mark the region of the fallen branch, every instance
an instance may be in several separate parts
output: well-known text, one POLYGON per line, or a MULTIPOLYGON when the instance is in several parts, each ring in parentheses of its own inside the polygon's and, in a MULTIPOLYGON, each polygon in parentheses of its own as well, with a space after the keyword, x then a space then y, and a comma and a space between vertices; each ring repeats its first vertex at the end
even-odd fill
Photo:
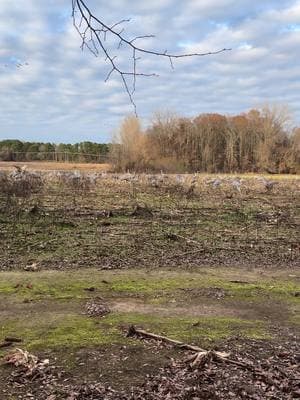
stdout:
POLYGON ((176 340, 163 336, 151 333, 148 332, 140 329, 137 329, 133 324, 131 327, 130 325, 127 335, 127 337, 138 337, 146 339, 152 339, 163 342, 168 343, 180 348, 180 349, 189 350, 196 352, 205 352, 205 350, 199 347, 191 345, 186 344, 183 342, 176 340))
POLYGON ((6 337, 4 340, 7 342, 17 343, 21 343, 23 340, 21 338, 11 337, 6 337))
POLYGON ((22 339, 18 338, 10 337, 6 337, 4 340, 4 342, 0 343, 0 348, 4 348, 12 346, 14 343, 18 343, 22 342, 22 339))
POLYGON ((274 386, 278 386, 276 382, 266 373, 258 369, 254 366, 250 364, 240 361, 236 361, 228 358, 230 355, 230 353, 222 352, 217 351, 205 350, 196 346, 190 345, 180 341, 176 340, 163 336, 151 333, 137 328, 133 325, 131 325, 128 330, 127 337, 138 337, 144 339, 152 339, 167 343, 172 344, 181 349, 193 351, 194 353, 186 358, 183 362, 189 364, 191 368, 199 368, 203 367, 213 361, 218 362, 226 363, 230 364, 246 369, 254 374, 259 376, 263 378, 267 384, 270 384, 274 386))
POLYGON ((13 344, 13 342, 6 341, 1 343, 0 344, 0 349, 2 348, 6 348, 12 346, 13 344))
POLYGON ((143 339, 151 339, 158 340, 158 341, 172 344, 177 347, 179 347, 182 349, 194 351, 206 351, 196 346, 192 346, 188 344, 181 342, 178 340, 171 339, 165 336, 157 335, 154 333, 147 332, 141 329, 136 329, 135 325, 131 325, 128 330, 127 337, 139 337, 143 339))

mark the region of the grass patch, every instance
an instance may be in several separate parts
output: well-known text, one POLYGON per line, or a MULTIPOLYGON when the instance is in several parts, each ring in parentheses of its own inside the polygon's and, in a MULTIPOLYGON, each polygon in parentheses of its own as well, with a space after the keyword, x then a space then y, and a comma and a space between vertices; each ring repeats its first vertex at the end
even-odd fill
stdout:
MULTIPOLYGON (((19 299, 29 298, 35 300, 47 298, 58 299, 79 299, 88 297, 85 289, 92 286, 96 288, 98 293, 102 293, 109 297, 119 296, 136 296, 151 299, 173 295, 180 295, 182 289, 197 289, 215 287, 224 289, 231 298, 240 299, 260 300, 266 297, 293 303, 299 304, 300 299, 294 295, 300 289, 298 284, 294 281, 281 278, 271 279, 252 279, 247 283, 231 282, 232 274, 221 269, 218 274, 205 270, 200 273, 184 273, 160 272, 128 271, 116 273, 110 272, 101 272, 94 270, 66 271, 62 272, 52 271, 45 271, 36 273, 18 272, 1 273, 0 278, 0 295, 12 295, 19 299)), ((247 276, 243 279, 247 280, 247 276)))
POLYGON ((98 320, 89 318, 85 316, 66 314, 58 315, 47 313, 44 316, 34 315, 29 318, 19 318, 15 320, 11 320, 4 323, 0 328, 0 333, 2 337, 9 336, 14 336, 21 337, 23 341, 22 345, 28 349, 47 349, 65 347, 73 347, 106 345, 114 343, 121 343, 123 340, 123 336, 119 329, 113 326, 106 325, 102 327, 98 320))
POLYGON ((212 317, 191 318, 173 317, 163 317, 131 313, 114 313, 104 318, 97 319, 73 314, 46 313, 42 316, 36 314, 29 317, 8 320, 0 325, 0 337, 17 336, 23 339, 22 347, 34 350, 54 349, 64 347, 73 348, 93 346, 105 346, 119 344, 129 344, 131 339, 125 338, 125 332, 128 327, 133 324, 156 333, 189 343, 206 344, 219 341, 237 335, 248 338, 264 339, 270 337, 261 321, 248 321, 236 318, 212 317))
POLYGON ((129 313, 122 314, 112 314, 105 319, 105 322, 113 326, 120 325, 136 325, 154 333, 165 335, 171 338, 183 341, 189 343, 201 343, 216 342, 230 337, 239 335, 244 337, 262 339, 271 337, 266 330, 262 321, 249 321, 237 318, 215 317, 185 318, 181 317, 163 317, 148 315, 129 313))
MULTIPOLYGON (((244 271, 242 277, 240 271, 232 269, 204 269, 200 272, 194 273, 163 271, 152 271, 146 272, 141 270, 117 272, 113 271, 81 270, 72 271, 4 272, 0 274, 0 301, 7 305, 7 309, 2 312, 0 326, 0 341, 6 336, 22 336, 24 349, 40 349, 68 347, 107 346, 119 344, 130 344, 132 339, 126 339, 123 331, 133 324, 155 333, 164 335, 190 343, 195 343, 203 347, 233 336, 258 339, 270 339, 267 326, 261 321, 265 314, 255 313, 257 303, 262 305, 265 299, 276 307, 276 301, 281 301, 288 306, 285 321, 292 326, 298 326, 299 320, 297 314, 299 299, 293 294, 300 289, 294 280, 286 280, 286 272, 280 272, 272 278, 262 277, 256 272, 244 271), (144 312, 142 307, 140 312, 113 312, 104 318, 88 318, 82 314, 84 299, 95 295, 99 295, 110 301, 136 297, 147 306, 144 312), (238 311, 240 307, 250 307, 254 312, 252 317, 240 316, 238 312, 227 317, 223 314, 217 315, 198 316, 194 314, 176 313, 177 307, 185 307, 209 304, 216 302, 225 308, 228 303, 230 309, 238 311), (225 290, 225 299, 205 298, 206 288, 217 288, 225 290), (151 313, 151 305, 162 305, 164 312, 160 313, 154 309, 151 313), (83 289, 95 286, 96 292, 89 292, 83 289), (230 282, 239 278, 249 283, 230 282), (28 304, 23 304, 24 299, 34 300, 28 304), (170 305, 170 299, 176 301, 170 305)), ((267 321, 272 322, 270 316, 267 321)))
POLYGON ((300 304, 299 298, 295 297, 294 295, 299 289, 299 285, 293 282, 289 281, 279 281, 268 280, 264 281, 244 284, 234 283, 223 281, 219 283, 221 283, 221 287, 228 291, 229 295, 237 299, 244 299, 246 300, 250 298, 259 300, 263 297, 273 298, 279 300, 283 300, 287 302, 295 302, 300 304))

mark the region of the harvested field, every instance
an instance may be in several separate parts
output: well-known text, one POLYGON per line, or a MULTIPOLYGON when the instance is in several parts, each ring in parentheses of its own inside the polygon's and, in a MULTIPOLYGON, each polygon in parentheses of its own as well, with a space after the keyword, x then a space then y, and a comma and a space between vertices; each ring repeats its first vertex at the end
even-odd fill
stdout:
POLYGON ((0 170, 7 171, 14 170, 15 166, 21 167, 26 166, 28 170, 39 171, 70 171, 74 170, 83 171, 107 171, 111 168, 109 164, 80 163, 48 162, 43 161, 43 162, 32 161, 30 162, 12 162, 0 161, 0 170))
POLYGON ((300 300, 299 269, 300 178, 296 176, 263 177, 259 176, 157 175, 110 174, 98 172, 47 171, 35 172, 20 170, 12 173, 0 172, 0 271, 0 356, 5 357, 16 347, 38 356, 32 375, 23 367, 1 363, 0 371, 0 399, 133 399, 299 399, 299 349, 298 345, 300 300), (192 353, 160 341, 125 336, 131 324, 146 331, 213 351, 204 360, 192 367, 185 359, 192 353), (228 361, 215 358, 215 350, 230 353, 228 361), (8 342, 10 338, 22 340, 8 342))
POLYGON ((241 180, 229 176, 221 177, 198 175, 122 175, 102 173, 58 172, 24 173, 24 179, 10 182, 2 175, 2 186, 10 189, 2 191, 1 240, 4 251, 0 254, 0 270, 21 269, 28 264, 36 262, 44 269, 62 269, 86 267, 95 267, 103 269, 147 267, 151 268, 164 267, 189 268, 220 265, 255 267, 299 266, 299 179, 295 177, 287 179, 280 177, 273 181, 260 177, 245 177, 241 180))

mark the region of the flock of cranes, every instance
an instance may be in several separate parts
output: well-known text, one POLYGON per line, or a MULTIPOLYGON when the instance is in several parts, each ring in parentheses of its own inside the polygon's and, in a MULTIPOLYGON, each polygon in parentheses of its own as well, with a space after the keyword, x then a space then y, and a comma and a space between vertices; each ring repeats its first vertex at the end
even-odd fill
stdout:
POLYGON ((3 64, 2 67, 7 68, 13 68, 11 67, 19 68, 28 67, 29 65, 29 63, 28 62, 22 63, 18 62, 18 63, 7 64, 3 64))
MULTIPOLYGON (((209 175, 193 174, 167 174, 162 172, 155 174, 148 174, 144 173, 140 174, 127 172, 129 173, 118 174, 103 172, 87 172, 83 173, 76 171, 53 171, 45 173, 49 180, 61 179, 60 180, 77 182, 77 186, 86 179, 92 184, 96 184, 97 180, 110 179, 121 182, 136 183, 148 183, 150 186, 158 188, 170 184, 195 189, 198 184, 203 183, 214 190, 231 187, 235 192, 242 193, 242 188, 246 189, 248 179, 244 179, 237 176, 219 176, 211 178, 209 175)), ((255 179, 265 190, 267 192, 271 192, 280 182, 268 179, 264 176, 257 176, 250 179, 255 179)), ((20 166, 14 164, 15 170, 11 173, 11 177, 16 180, 26 176, 26 174, 31 174, 36 175, 41 173, 37 172, 29 172, 26 165, 20 166)))
MULTIPOLYGON (((25 178, 27 174, 30 175, 43 175, 45 179, 52 180, 76 181, 78 182, 78 187, 82 181, 87 180, 92 184, 96 184, 99 181, 107 179, 126 183, 147 184, 157 188, 169 185, 184 186, 188 188, 192 187, 194 188, 199 184, 203 184, 211 189, 216 190, 228 187, 239 193, 242 193, 243 188, 247 188, 247 183, 248 179, 243 179, 239 177, 234 177, 228 176, 211 178, 211 177, 199 174, 167 174, 163 173, 155 174, 141 174, 131 173, 119 174, 103 172, 89 172, 82 173, 79 171, 53 171, 44 173, 28 171, 26 165, 22 166, 15 165, 15 170, 10 174, 13 179, 25 178)), ((277 181, 270 180, 263 176, 260 176, 253 178, 267 192, 271 192, 279 182, 277 181)))

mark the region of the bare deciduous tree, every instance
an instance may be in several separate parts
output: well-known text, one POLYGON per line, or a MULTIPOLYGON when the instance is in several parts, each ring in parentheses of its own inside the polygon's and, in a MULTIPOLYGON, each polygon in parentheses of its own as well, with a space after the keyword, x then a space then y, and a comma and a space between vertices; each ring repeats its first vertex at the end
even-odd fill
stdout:
POLYGON ((137 77, 149 77, 158 75, 155 73, 148 73, 140 72, 138 68, 138 62, 143 54, 162 57, 168 59, 172 68, 174 67, 173 62, 176 59, 191 57, 201 57, 220 53, 230 50, 225 48, 215 51, 199 53, 174 54, 167 51, 148 50, 138 45, 138 41, 142 39, 153 38, 155 35, 142 35, 131 38, 127 38, 123 27, 123 25, 131 20, 123 19, 111 25, 106 24, 103 20, 95 15, 89 7, 86 0, 72 0, 72 9, 73 23, 81 38, 81 47, 83 51, 86 48, 97 57, 102 55, 110 66, 110 70, 105 80, 107 82, 113 73, 117 73, 121 78, 125 90, 136 113, 136 105, 133 97, 136 87, 136 81, 137 77), (119 50, 123 47, 130 51, 131 55, 130 66, 129 70, 125 70, 121 67, 117 56, 113 52, 119 50), (117 41, 116 49, 114 51, 108 44, 109 39, 113 39, 117 41))
POLYGON ((288 126, 285 108, 262 107, 239 115, 201 114, 195 118, 184 118, 177 116, 158 114, 146 130, 142 130, 137 119, 133 117, 127 119, 122 123, 117 143, 113 148, 117 157, 111 160, 118 170, 143 171, 149 170, 171 172, 194 172, 198 171, 211 173, 258 172, 281 173, 290 173, 299 171, 300 149, 300 130, 288 126))

